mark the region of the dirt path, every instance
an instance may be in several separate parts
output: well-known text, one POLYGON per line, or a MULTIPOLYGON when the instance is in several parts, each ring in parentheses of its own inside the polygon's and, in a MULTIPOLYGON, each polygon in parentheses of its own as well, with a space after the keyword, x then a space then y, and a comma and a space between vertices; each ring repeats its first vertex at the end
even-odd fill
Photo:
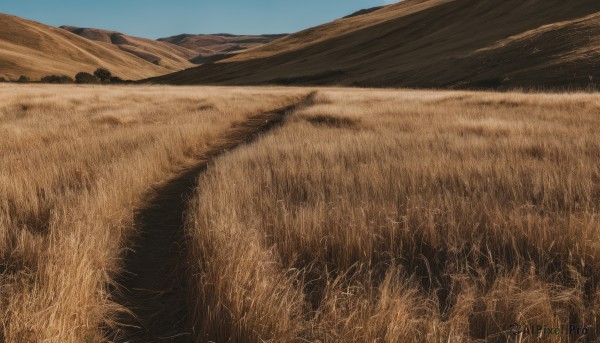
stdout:
POLYGON ((156 189, 144 208, 140 209, 135 219, 139 234, 135 238, 130 251, 125 257, 123 268, 125 272, 117 281, 123 288, 114 295, 116 302, 130 310, 133 315, 124 315, 117 320, 126 326, 107 331, 107 339, 117 342, 193 342, 192 333, 187 318, 188 311, 186 301, 185 263, 184 224, 187 201, 194 193, 199 174, 203 172, 210 161, 217 156, 242 144, 251 142, 260 134, 265 132, 281 122, 287 114, 302 106, 310 105, 315 93, 311 93, 302 102, 270 112, 259 114, 233 126, 211 145, 207 153, 199 159, 197 165, 182 172, 156 189))

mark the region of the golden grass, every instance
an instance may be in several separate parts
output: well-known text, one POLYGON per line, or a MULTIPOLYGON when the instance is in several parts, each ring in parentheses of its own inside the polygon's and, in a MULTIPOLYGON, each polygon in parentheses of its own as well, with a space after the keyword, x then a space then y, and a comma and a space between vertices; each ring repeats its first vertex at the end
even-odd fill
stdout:
POLYGON ((286 89, 199 88, 31 86, 0 86, 0 342, 91 342, 103 339, 99 327, 113 325, 112 320, 119 307, 111 302, 108 290, 115 275, 120 272, 120 260, 134 230, 132 223, 136 208, 140 207, 155 185, 169 178, 203 154, 211 141, 234 123, 249 116, 286 105, 301 98, 305 91, 286 89))
MULTIPOLYGON (((600 191, 600 116, 600 96, 593 94, 536 94, 427 91, 355 90, 321 88, 313 103, 291 114, 281 126, 259 140, 217 158, 201 179, 187 216, 189 303, 196 341, 204 342, 534 342, 535 336, 512 337, 510 324, 557 326, 571 324, 590 327, 589 341, 597 338, 600 308, 598 222, 600 191)), ((121 307, 111 301, 110 289, 121 270, 124 251, 132 246, 134 215, 155 188, 204 155, 236 123, 253 115, 299 101, 310 90, 290 88, 140 87, 28 86, 0 88, 0 342, 92 342, 104 340, 102 327, 113 326, 121 307)), ((582 335, 541 336, 544 342, 582 341, 582 335)))
MULTIPOLYGON (((511 323, 552 327, 571 324, 590 327, 589 341, 597 338, 600 327, 599 246, 600 182, 600 96, 593 94, 540 94, 354 90, 322 89, 314 104, 290 116, 285 125, 258 142, 219 158, 202 177, 189 219, 190 303, 195 304, 195 333, 200 342, 531 342, 538 341, 534 334, 515 338, 509 330, 511 323)), ((586 339, 580 335, 542 335, 543 342, 566 342, 586 339)))

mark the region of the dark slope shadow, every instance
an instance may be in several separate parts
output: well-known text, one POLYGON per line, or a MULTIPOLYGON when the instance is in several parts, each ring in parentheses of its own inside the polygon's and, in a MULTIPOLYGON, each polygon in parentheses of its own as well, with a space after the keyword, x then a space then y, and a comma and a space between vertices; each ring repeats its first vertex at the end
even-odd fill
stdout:
POLYGON ((116 342, 193 342, 191 323, 188 319, 188 311, 186 281, 184 277, 186 273, 186 245, 184 241, 184 222, 188 199, 194 194, 199 174, 205 171, 208 163, 217 156, 242 144, 251 142, 259 135, 281 123, 286 114, 310 104, 315 96, 314 91, 299 103, 276 110, 253 116, 242 122, 235 124, 214 143, 210 146, 209 151, 198 159, 197 165, 179 174, 154 190, 153 195, 146 205, 140 209, 135 219, 138 234, 133 238, 134 242, 131 248, 124 257, 123 267, 125 271, 116 281, 121 287, 113 293, 113 300, 133 313, 123 314, 117 320, 119 327, 105 330, 107 339, 116 342))

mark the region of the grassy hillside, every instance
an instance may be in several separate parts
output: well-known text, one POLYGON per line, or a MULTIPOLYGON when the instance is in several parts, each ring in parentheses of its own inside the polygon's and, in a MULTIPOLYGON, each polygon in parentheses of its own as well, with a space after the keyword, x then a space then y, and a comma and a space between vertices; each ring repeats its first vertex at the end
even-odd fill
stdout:
POLYGON ((159 41, 167 42, 193 50, 202 55, 239 52, 248 49, 257 47, 282 37, 286 35, 243 35, 221 34, 184 34, 180 35, 174 36, 159 39, 159 41))
POLYGON ((569 2, 558 0, 495 0, 482 2, 474 0, 408 0, 369 13, 342 19, 297 33, 222 61, 150 80, 150 82, 181 84, 331 84, 369 86, 448 87, 493 88, 530 87, 586 87, 594 84, 600 70, 595 61, 599 55, 596 42, 600 37, 599 2, 591 0, 569 2))
POLYGON ((160 75, 171 72, 176 69, 157 65, 122 50, 112 45, 88 40, 62 29, 52 27, 39 23, 8 15, 0 14, 0 77, 11 79, 16 79, 21 75, 25 75, 33 79, 38 79, 43 76, 53 74, 63 74, 73 77, 77 72, 84 71, 91 72, 100 67, 109 68, 115 75, 128 79, 137 79, 160 75))
POLYGON ((113 45, 124 51, 132 54, 149 62, 166 68, 170 70, 177 71, 191 67, 195 65, 189 61, 198 55, 196 52, 183 47, 165 42, 156 41, 137 37, 128 36, 118 32, 89 28, 81 28, 69 26, 62 26, 61 28, 85 38, 95 41, 113 45))

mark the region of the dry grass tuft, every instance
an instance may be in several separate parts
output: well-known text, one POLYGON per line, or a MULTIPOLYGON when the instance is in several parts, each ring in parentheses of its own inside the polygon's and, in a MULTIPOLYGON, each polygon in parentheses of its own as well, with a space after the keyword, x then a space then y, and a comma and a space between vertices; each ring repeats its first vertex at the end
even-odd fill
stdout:
POLYGON ((351 119, 346 117, 342 117, 327 115, 316 115, 314 116, 310 116, 305 118, 306 121, 317 126, 324 126, 336 128, 358 128, 360 125, 359 120, 355 119, 351 119))

